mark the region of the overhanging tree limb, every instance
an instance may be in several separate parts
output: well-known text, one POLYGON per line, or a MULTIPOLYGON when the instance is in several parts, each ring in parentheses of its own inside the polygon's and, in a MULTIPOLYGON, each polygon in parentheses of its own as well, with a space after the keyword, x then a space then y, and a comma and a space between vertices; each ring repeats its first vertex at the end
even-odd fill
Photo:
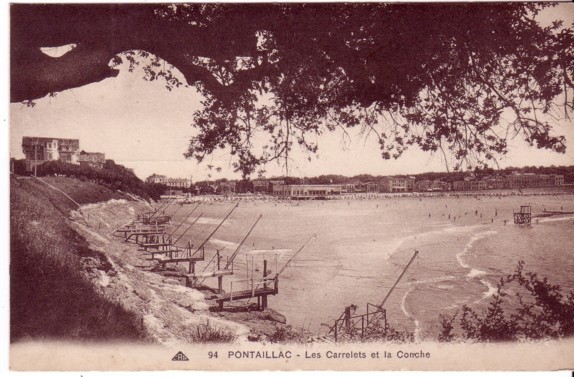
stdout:
MULTIPOLYGON (((360 125, 377 133, 383 158, 398 157, 411 144, 431 152, 446 146, 456 158, 464 160, 473 155, 489 159, 493 154, 506 152, 505 140, 485 136, 488 130, 499 125, 501 108, 510 107, 524 121, 523 112, 546 113, 552 110, 553 102, 563 91, 572 89, 572 30, 556 25, 541 27, 533 17, 548 5, 535 3, 465 4, 200 4, 142 4, 47 5, 15 4, 11 6, 11 101, 34 100, 50 93, 84 85, 117 75, 113 66, 125 57, 131 65, 139 54, 152 57, 143 67, 148 79, 165 78, 168 88, 180 84, 171 68, 158 67, 160 57, 181 72, 186 84, 196 86, 204 97, 203 108, 194 115, 193 124, 200 133, 192 139, 185 155, 199 160, 218 149, 230 147, 237 170, 247 177, 258 166, 271 160, 287 158, 294 143, 311 153, 317 153, 316 144, 307 143, 306 136, 341 127, 348 129, 360 125), (39 48, 61 46, 71 42, 79 46, 58 59, 41 54, 39 48), (250 140, 262 134, 269 141, 258 151, 250 140), (284 130, 286 115, 289 120, 288 130, 284 130), (391 122, 381 121, 387 113, 391 122)), ((538 147, 563 152, 562 138, 551 136, 552 128, 537 122, 522 121, 519 130, 527 141, 535 140, 538 147)))

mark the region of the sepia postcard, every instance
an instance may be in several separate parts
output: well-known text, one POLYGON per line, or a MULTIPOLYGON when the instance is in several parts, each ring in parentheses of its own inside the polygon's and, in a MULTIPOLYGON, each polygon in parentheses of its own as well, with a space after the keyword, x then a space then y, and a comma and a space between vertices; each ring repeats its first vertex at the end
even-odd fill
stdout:
POLYGON ((574 63, 574 4, 522 3, 131 3, 14 3, 9 5, 9 257, 8 261, 9 371, 566 371, 574 369, 574 63))

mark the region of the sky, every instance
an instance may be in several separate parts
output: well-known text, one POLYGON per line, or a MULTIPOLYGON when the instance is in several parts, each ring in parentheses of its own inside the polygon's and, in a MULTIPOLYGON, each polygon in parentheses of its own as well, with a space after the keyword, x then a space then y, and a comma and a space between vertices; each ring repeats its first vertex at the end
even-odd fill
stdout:
MULTIPOLYGON (((150 82, 143 80, 141 72, 130 73, 123 68, 117 77, 59 93, 55 96, 36 100, 33 108, 20 103, 9 104, 10 119, 10 157, 23 158, 21 142, 23 136, 37 136, 80 139, 80 149, 91 152, 104 152, 107 158, 134 169, 136 175, 143 179, 154 173, 166 175, 170 177, 191 178, 195 181, 220 178, 239 179, 241 174, 233 172, 229 154, 225 151, 217 151, 202 164, 185 159, 183 155, 195 131, 191 125, 194 111, 200 108, 201 98, 193 88, 177 88, 169 92, 160 81, 150 82), (208 164, 223 168, 220 172, 209 169, 208 164)), ((306 154, 293 150, 289 164, 289 175, 301 177, 328 174, 338 174, 350 176, 360 174, 382 175, 413 174, 431 171, 440 172, 448 169, 440 154, 432 155, 413 147, 397 160, 382 160, 375 138, 365 139, 351 133, 352 139, 350 143, 343 143, 340 132, 319 137, 319 153, 309 162, 306 154)), ((568 149, 565 155, 529 147, 518 138, 511 141, 509 154, 499 160, 500 167, 534 165, 574 165, 574 144, 574 126, 570 120, 554 123, 556 133, 566 136, 568 149)), ((286 172, 283 164, 271 163, 266 168, 268 177, 282 175, 286 172)), ((568 15, 571 19, 574 7, 570 6, 568 15)))

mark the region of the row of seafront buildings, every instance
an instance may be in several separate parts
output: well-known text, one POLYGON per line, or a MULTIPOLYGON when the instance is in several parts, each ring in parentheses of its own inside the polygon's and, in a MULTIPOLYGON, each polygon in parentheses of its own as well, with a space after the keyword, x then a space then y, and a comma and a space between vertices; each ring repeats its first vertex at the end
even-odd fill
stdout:
MULTIPOLYGON (((491 176, 480 179, 470 176, 461 181, 447 182, 440 180, 418 180, 414 177, 383 177, 379 179, 367 182, 352 181, 340 184, 288 184, 282 179, 258 179, 251 181, 252 185, 248 191, 239 181, 223 181, 212 184, 211 189, 215 192, 226 195, 230 195, 249 192, 267 194, 280 197, 299 199, 324 198, 345 194, 370 193, 398 193, 421 192, 466 191, 472 191, 494 189, 510 189, 532 187, 551 187, 564 185, 564 176, 552 174, 512 173, 513 174, 491 176)), ((191 187, 191 179, 174 179, 154 174, 146 180, 164 184, 172 189, 176 188, 183 189, 191 187)))
POLYGON ((284 184, 282 181, 272 185, 272 193, 276 196, 286 196, 298 198, 313 197, 323 197, 335 195, 357 193, 372 193, 385 192, 389 193, 398 192, 413 192, 415 187, 415 177, 384 177, 376 181, 362 182, 350 182, 342 184, 284 184))
MULTIPOLYGON (((287 184, 281 179, 257 179, 252 181, 252 192, 271 194, 279 197, 306 198, 328 197, 342 194, 365 193, 392 193, 458 191, 472 191, 494 189, 511 189, 533 187, 551 187, 564 185, 564 176, 555 174, 514 173, 504 175, 494 175, 478 179, 473 176, 468 176, 463 181, 447 182, 440 180, 421 180, 417 181, 415 177, 404 176, 392 177, 383 177, 379 179, 367 182, 352 181, 342 184, 287 184)), ((86 152, 80 149, 80 139, 70 139, 43 137, 22 137, 22 148, 25 155, 26 170, 30 171, 47 161, 58 161, 101 169, 105 164, 105 153, 93 152, 86 152)), ((164 175, 154 174, 147 178, 145 182, 163 184, 171 190, 185 190, 191 188, 192 184, 191 178, 170 178, 164 175)), ((235 194, 245 190, 245 186, 239 185, 237 181, 226 181, 217 183, 217 192, 225 194, 235 194)))
POLYGON ((105 164, 105 154, 97 152, 86 152, 80 149, 80 143, 79 139, 68 139, 45 137, 23 137, 22 142, 22 147, 25 158, 26 171, 33 171, 35 167, 49 161, 57 161, 84 166, 102 169, 105 164))
POLYGON ((498 189, 510 189, 534 187, 545 187, 564 186, 564 175, 550 174, 520 173, 513 173, 506 175, 495 175, 486 177, 479 180, 469 177, 462 181, 454 181, 452 189, 455 191, 460 191, 498 189))
MULTIPOLYGON (((553 174, 513 173, 512 174, 491 176, 480 179, 470 176, 461 181, 447 182, 440 180, 421 180, 417 181, 415 177, 385 177, 369 182, 353 182, 342 184, 286 184, 281 180, 257 180, 253 181, 255 192, 269 193, 279 197, 287 197, 299 199, 328 197, 343 194, 366 193, 397 193, 420 192, 469 191, 496 189, 512 189, 532 187, 552 187, 564 185, 564 176, 553 174)), ((225 183, 222 193, 235 193, 235 185, 233 181, 225 183)))

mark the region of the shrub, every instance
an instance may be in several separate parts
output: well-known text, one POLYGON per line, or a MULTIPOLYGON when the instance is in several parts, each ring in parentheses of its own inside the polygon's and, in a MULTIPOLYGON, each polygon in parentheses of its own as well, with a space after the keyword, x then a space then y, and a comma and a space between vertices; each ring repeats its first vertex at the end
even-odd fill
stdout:
POLYGON ((83 166, 65 163, 60 161, 48 161, 38 166, 37 171, 38 176, 56 175, 79 178, 82 181, 89 181, 97 183, 113 190, 119 190, 137 195, 145 199, 151 198, 157 201, 164 190, 156 185, 148 185, 141 180, 130 170, 121 165, 115 164, 114 160, 107 160, 103 169, 98 169, 87 166, 83 166))
MULTIPOLYGON (((497 292, 491 299, 485 312, 479 313, 467 305, 463 306, 459 322, 461 333, 459 337, 465 340, 474 340, 484 342, 500 341, 533 340, 552 338, 561 338, 574 335, 574 293, 564 294, 560 286, 549 283, 547 278, 540 279, 534 272, 524 272, 524 262, 520 261, 513 274, 501 279, 497 287, 497 292), (517 286, 516 291, 512 297, 504 289, 511 284, 517 286)), ((454 324, 457 314, 450 317, 446 316, 440 316, 441 332, 439 336, 439 341, 448 341, 456 339, 453 333, 454 324)))
POLYGON ((210 324, 209 319, 204 323, 202 323, 197 326, 195 334, 193 336, 193 341, 201 343, 227 343, 235 341, 236 335, 232 331, 226 330, 219 327, 215 325, 210 324))
POLYGON ((441 331, 438 337, 439 342, 449 342, 454 340, 455 335, 453 332, 454 328, 454 324, 457 314, 450 316, 442 315, 439 315, 439 320, 441 331))
POLYGON ((299 341, 303 341, 303 336, 297 332, 293 330, 293 328, 289 325, 287 326, 275 326, 275 330, 273 334, 269 335, 268 338, 271 343, 286 343, 299 341))

